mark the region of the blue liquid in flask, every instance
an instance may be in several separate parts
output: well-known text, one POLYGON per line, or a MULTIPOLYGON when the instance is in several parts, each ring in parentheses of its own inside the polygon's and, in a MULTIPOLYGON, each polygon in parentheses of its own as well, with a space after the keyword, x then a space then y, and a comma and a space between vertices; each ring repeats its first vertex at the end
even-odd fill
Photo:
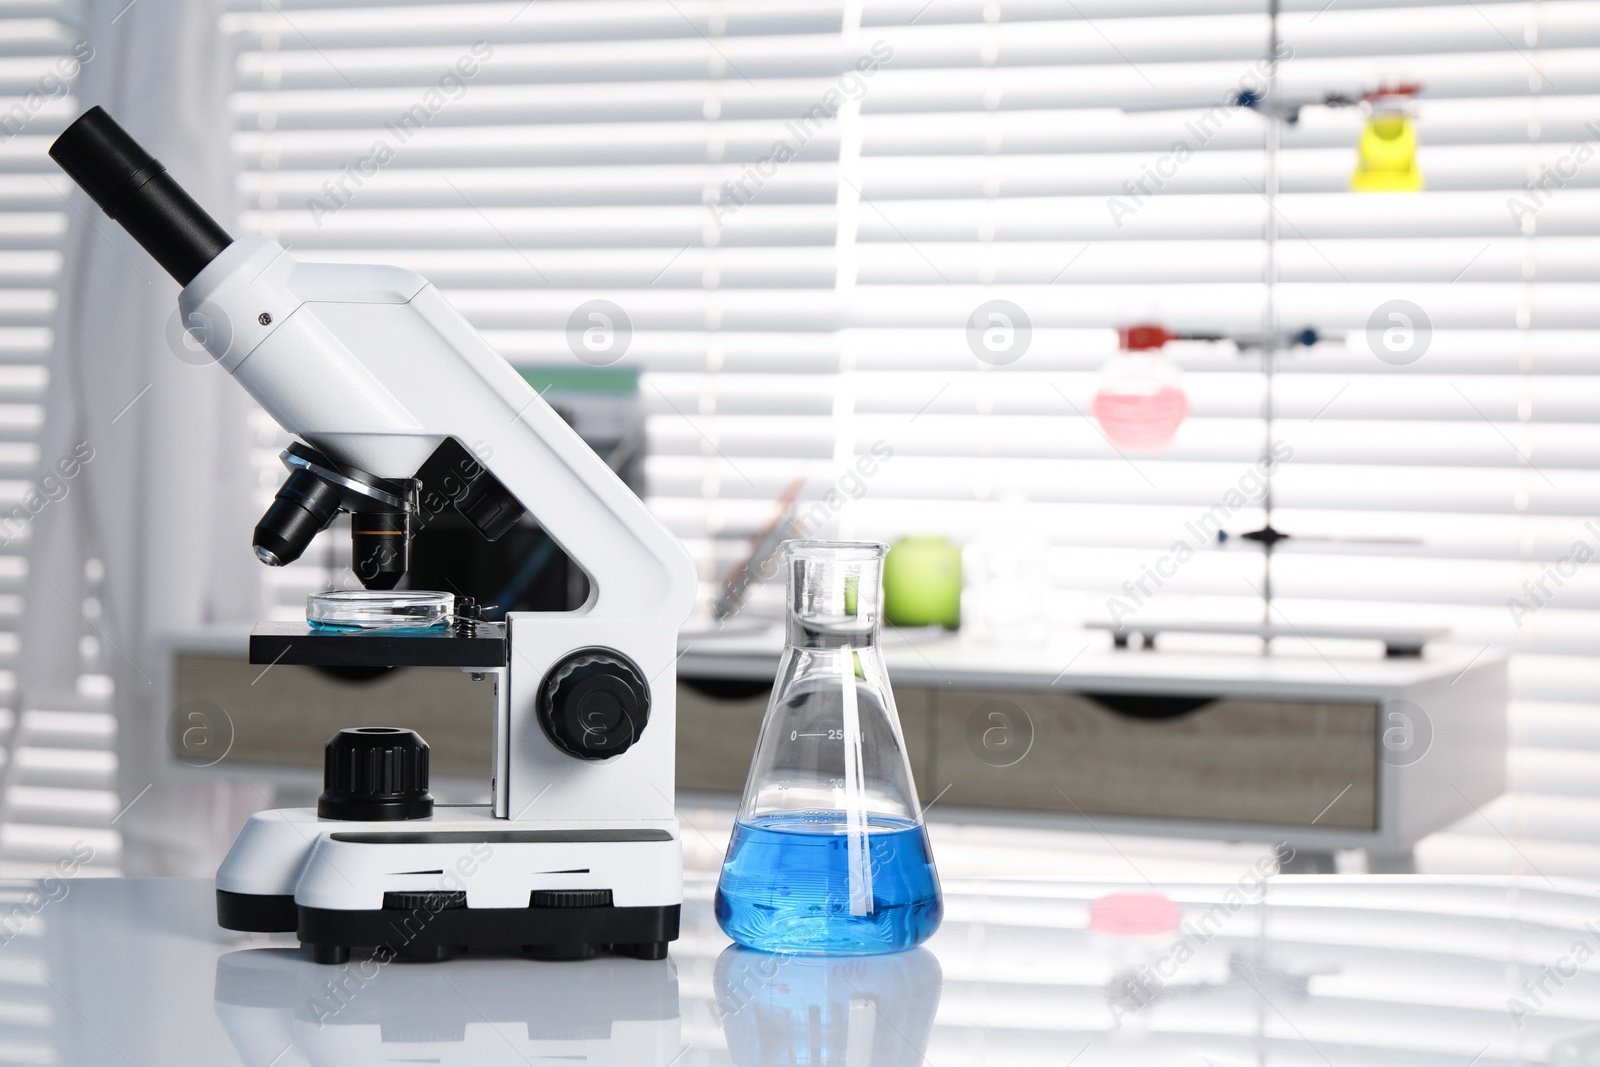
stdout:
POLYGON ((912 820, 876 815, 868 817, 865 850, 857 839, 854 858, 845 813, 812 811, 763 815, 736 821, 715 899, 715 914, 723 932, 744 946, 765 951, 823 955, 865 955, 901 951, 922 943, 937 929, 943 916, 942 898, 924 827, 912 820), (852 907, 852 867, 861 883, 852 907))

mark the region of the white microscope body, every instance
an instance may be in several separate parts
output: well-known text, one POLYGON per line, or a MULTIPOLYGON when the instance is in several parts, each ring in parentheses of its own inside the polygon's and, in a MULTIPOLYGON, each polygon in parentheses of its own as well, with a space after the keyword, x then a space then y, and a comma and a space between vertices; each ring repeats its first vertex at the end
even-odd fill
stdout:
POLYGON ((595 453, 421 276, 395 267, 301 264, 274 241, 246 236, 235 241, 184 289, 178 300, 185 320, 227 323, 231 328, 204 331, 215 356, 284 428, 337 462, 383 478, 409 479, 447 436, 466 446, 588 573, 590 601, 578 612, 508 614, 508 665, 483 671, 494 678, 496 724, 490 809, 442 809, 426 824, 440 831, 424 842, 415 836, 422 822, 353 823, 318 819, 314 810, 280 810, 254 815, 217 874, 217 889, 238 895, 292 896, 298 906, 332 911, 381 909, 385 892, 426 892, 462 884, 468 908, 526 908, 533 889, 610 889, 615 907, 675 908, 681 901, 681 851, 674 805, 676 631, 693 607, 696 575, 685 551, 595 453), (650 682, 650 722, 627 752, 605 760, 575 759, 552 744, 536 720, 536 698, 548 671, 568 653, 592 647, 616 650, 636 663, 650 682), (621 840, 552 840, 507 836, 530 830, 631 832, 621 840))
MULTIPOLYGON (((93 109, 70 128, 51 153, 185 285, 178 299, 185 324, 205 323, 203 343, 281 426, 341 468, 379 479, 409 480, 448 438, 463 446, 589 576, 590 598, 577 612, 509 612, 494 662, 427 659, 441 645, 413 639, 423 658, 395 662, 445 662, 492 680, 494 724, 491 801, 488 807, 439 807, 427 818, 369 822, 319 818, 315 809, 269 811, 252 816, 217 874, 219 920, 237 929, 295 930, 324 962, 341 962, 353 947, 386 946, 400 957, 441 958, 469 946, 525 947, 547 956, 582 956, 610 947, 621 954, 660 959, 677 933, 682 884, 681 847, 674 803, 676 632, 693 607, 697 575, 686 551, 575 432, 422 276, 394 267, 299 263, 275 241, 248 236, 227 243, 189 278, 157 227, 187 211, 214 227, 214 248, 227 238, 186 196, 178 206, 137 204, 150 167, 167 177, 101 110, 93 109), (558 746, 539 717, 558 665, 584 649, 623 663, 647 691, 647 720, 618 754, 586 759, 558 746), (132 158, 111 194, 96 186, 97 151, 132 158)), ((320 648, 363 650, 367 635, 329 636, 306 629, 272 644, 283 663, 319 663, 320 648)))

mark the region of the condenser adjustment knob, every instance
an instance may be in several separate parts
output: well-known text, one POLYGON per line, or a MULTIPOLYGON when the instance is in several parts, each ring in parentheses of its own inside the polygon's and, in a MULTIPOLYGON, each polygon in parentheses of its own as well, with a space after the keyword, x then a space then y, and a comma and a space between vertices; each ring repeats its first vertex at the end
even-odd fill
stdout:
POLYGON ((544 678, 539 694, 538 719, 551 743, 572 757, 589 760, 607 759, 622 754, 638 740, 648 722, 650 706, 649 685, 637 666, 621 653, 609 649, 591 648, 575 651, 556 663, 544 678))
POLYGON ((317 811, 320 818, 356 821, 387 821, 426 818, 433 814, 433 799, 429 791, 429 746, 414 730, 390 727, 343 728, 325 746, 324 790, 318 800, 317 811))

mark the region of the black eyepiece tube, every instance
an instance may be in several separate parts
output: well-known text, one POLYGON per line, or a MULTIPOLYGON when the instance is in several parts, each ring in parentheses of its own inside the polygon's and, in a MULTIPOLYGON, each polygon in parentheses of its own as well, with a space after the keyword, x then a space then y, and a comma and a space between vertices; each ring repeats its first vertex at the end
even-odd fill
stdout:
POLYGON ((51 157, 113 219, 120 223, 180 285, 186 285, 233 241, 226 231, 179 186, 169 173, 99 106, 92 107, 73 122, 48 149, 51 157))

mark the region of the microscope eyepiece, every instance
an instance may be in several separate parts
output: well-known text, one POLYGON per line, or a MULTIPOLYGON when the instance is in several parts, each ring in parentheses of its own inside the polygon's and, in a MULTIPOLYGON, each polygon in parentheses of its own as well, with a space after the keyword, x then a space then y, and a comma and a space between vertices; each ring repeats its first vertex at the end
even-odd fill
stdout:
POLYGON ((180 285, 186 285, 233 241, 226 231, 180 187, 168 172, 98 105, 77 118, 50 147, 49 155, 113 219, 120 223, 180 285))

